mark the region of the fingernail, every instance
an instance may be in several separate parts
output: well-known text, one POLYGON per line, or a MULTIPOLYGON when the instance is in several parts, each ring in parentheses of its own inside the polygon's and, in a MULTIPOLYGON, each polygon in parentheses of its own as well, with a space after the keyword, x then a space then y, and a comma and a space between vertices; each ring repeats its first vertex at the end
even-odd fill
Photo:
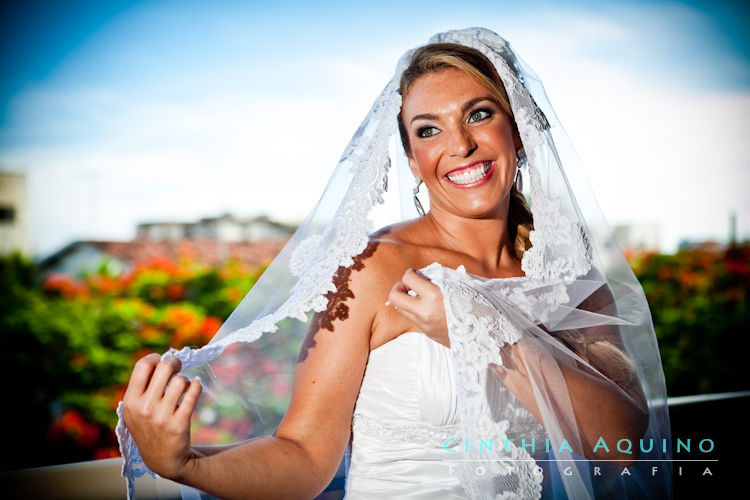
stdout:
POLYGON ((390 301, 386 301, 385 304, 386 308, 387 307, 391 306, 391 302, 390 301))

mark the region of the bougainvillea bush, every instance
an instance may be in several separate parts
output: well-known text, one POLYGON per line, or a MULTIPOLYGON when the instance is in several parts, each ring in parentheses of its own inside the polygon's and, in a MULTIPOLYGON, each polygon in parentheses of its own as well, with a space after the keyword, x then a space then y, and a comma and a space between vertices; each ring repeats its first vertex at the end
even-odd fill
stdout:
POLYGON ((231 261, 217 269, 205 267, 187 258, 174 262, 164 259, 155 259, 138 265, 131 271, 115 276, 109 275, 104 265, 99 272, 86 276, 49 275, 42 279, 32 264, 16 256, 2 260, 0 271, 2 286, 0 293, 0 326, 4 348, 2 354, 6 385, 2 427, 19 451, 5 469, 119 456, 113 431, 116 422, 115 409, 122 396, 135 360, 151 352, 164 352, 168 347, 201 346, 207 343, 257 279, 263 269, 248 269, 239 262, 231 261))
POLYGON ((704 248, 681 251, 673 255, 662 255, 653 253, 631 256, 631 265, 642 284, 651 309, 670 396, 749 390, 748 376, 742 374, 741 367, 746 366, 747 353, 750 347, 747 331, 750 324, 750 309, 747 302, 750 291, 750 243, 717 250, 708 245, 704 248))
MULTIPOLYGON (((117 456, 114 409, 122 397, 133 363, 148 352, 164 352, 168 346, 201 346, 208 341, 254 283, 263 269, 248 269, 238 262, 228 262, 218 268, 206 268, 186 257, 174 262, 160 258, 136 266, 132 271, 111 276, 103 265, 99 272, 79 277, 52 275, 42 278, 33 264, 16 256, 0 260, 0 330, 4 347, 0 358, 5 372, 2 429, 9 454, 4 462, 6 469, 61 463, 117 456)), ((738 376, 748 347, 746 330, 750 320, 747 300, 750 283, 750 244, 722 250, 695 249, 671 255, 635 254, 628 257, 651 305, 670 396, 747 389, 747 377, 738 376)), ((222 391, 221 412, 204 391, 206 403, 194 418, 193 441, 200 443, 219 443, 270 432, 288 404, 290 379, 301 334, 291 335, 268 335, 257 346, 233 347, 212 370, 233 390, 222 391), (250 412, 257 417, 251 422, 243 417, 250 412), (242 398, 251 393, 257 401, 242 398)), ((293 330, 297 322, 279 327, 293 330)))

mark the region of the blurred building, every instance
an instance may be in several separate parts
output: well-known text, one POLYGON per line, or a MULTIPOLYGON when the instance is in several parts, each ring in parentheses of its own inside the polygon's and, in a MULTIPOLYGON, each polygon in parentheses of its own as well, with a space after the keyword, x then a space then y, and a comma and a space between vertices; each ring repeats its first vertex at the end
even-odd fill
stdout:
POLYGON ((274 221, 265 216, 249 218, 242 218, 229 214, 213 218, 203 218, 196 222, 155 222, 139 224, 137 228, 137 237, 158 241, 164 241, 190 239, 209 239, 226 242, 285 240, 289 238, 294 231, 296 227, 274 221))
POLYGON ((682 239, 678 245, 678 251, 702 251, 717 254, 722 253, 727 250, 728 245, 724 243, 712 240, 696 240, 682 239))
POLYGON ((661 233, 658 225, 652 224, 633 224, 631 225, 617 225, 613 227, 614 236, 618 244, 623 251, 636 251, 640 252, 647 251, 661 251, 661 233))
POLYGON ((111 274, 117 274, 132 269, 135 265, 163 258, 176 262, 183 257, 204 265, 214 267, 219 266, 229 260, 237 260, 251 268, 256 268, 270 262, 282 249, 287 241, 280 239, 250 242, 222 242, 217 240, 197 239, 190 240, 186 239, 157 241, 141 238, 128 242, 102 241, 78 241, 70 244, 46 258, 39 264, 43 274, 64 273, 78 276, 103 270, 111 274))
POLYGON ((27 256, 31 256, 31 247, 29 225, 29 214, 25 174, 0 172, 0 255, 7 255, 17 251, 27 256))
POLYGON ((78 276, 103 270, 116 275, 139 264, 162 258, 175 262, 183 258, 211 267, 219 266, 229 260, 238 260, 252 269, 268 263, 279 253, 297 227, 273 221, 266 217, 242 218, 227 214, 216 218, 203 218, 196 222, 157 222, 138 224, 136 239, 128 242, 110 241, 75 241, 46 258, 39 264, 44 273, 66 273, 78 276))

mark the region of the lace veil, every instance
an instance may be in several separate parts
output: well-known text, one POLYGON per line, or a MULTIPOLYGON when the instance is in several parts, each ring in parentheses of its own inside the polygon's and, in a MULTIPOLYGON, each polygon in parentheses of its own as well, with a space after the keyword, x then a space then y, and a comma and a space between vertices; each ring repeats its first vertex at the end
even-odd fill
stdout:
MULTIPOLYGON (((476 48, 492 61, 505 86, 526 156, 524 193, 533 215, 532 245, 522 257, 523 278, 487 279, 434 263, 421 271, 443 291, 454 363, 460 416, 458 468, 462 485, 470 498, 671 498, 671 445, 664 378, 648 305, 641 287, 616 244, 594 198, 573 147, 553 112, 540 80, 503 38, 484 28, 471 28, 437 34, 429 42, 450 42, 476 48), (618 436, 600 432, 587 420, 586 413, 616 420, 619 407, 617 401, 641 416, 629 432, 618 436), (522 374, 537 409, 530 411, 507 387, 514 374, 522 374), (602 398, 583 404, 574 395, 581 379, 598 387, 602 398)), ((411 55, 411 50, 402 57, 395 72, 347 146, 318 204, 209 344, 201 348, 168 352, 182 361, 183 371, 202 374, 205 401, 195 414, 214 431, 237 439, 272 432, 286 406, 296 352, 315 312, 325 311, 337 290, 332 278, 340 267, 349 268, 367 248, 369 236, 377 227, 417 216, 410 196, 413 182, 397 138, 397 115, 400 109, 399 81, 411 55), (248 415, 246 419, 224 418, 228 415, 248 415)), ((120 406, 117 432, 130 494, 134 494, 135 478, 148 472, 124 423, 120 406)))

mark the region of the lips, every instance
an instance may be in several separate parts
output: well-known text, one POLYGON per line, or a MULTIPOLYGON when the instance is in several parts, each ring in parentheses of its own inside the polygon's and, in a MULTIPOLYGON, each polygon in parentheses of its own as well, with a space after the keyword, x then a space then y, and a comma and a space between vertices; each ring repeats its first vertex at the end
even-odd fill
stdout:
POLYGON ((445 175, 445 178, 453 184, 458 186, 465 187, 472 186, 485 180, 490 178, 494 170, 494 161, 486 161, 484 162, 477 162, 465 167, 454 170, 445 175))

